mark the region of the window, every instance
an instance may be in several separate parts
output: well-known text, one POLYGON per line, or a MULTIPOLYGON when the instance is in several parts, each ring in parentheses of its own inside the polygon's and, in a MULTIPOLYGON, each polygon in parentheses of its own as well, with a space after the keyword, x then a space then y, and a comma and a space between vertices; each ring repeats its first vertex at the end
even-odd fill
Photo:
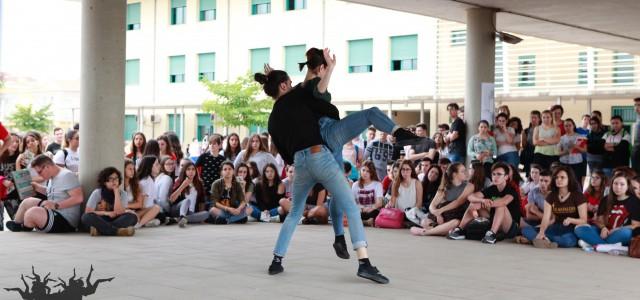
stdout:
POLYGON ((139 30, 140 28, 140 9, 141 5, 142 4, 138 3, 127 4, 127 30, 139 30))
POLYGON ((495 43, 495 69, 494 78, 495 88, 502 88, 504 84, 504 72, 503 65, 504 57, 503 42, 496 40, 495 43))
POLYGON ((299 67, 299 63, 306 61, 305 57, 306 45, 296 45, 292 46, 285 46, 285 70, 290 76, 303 75, 302 71, 300 71, 299 67))
POLYGON ((269 0, 251 0, 252 2, 251 8, 252 10, 252 15, 267 14, 271 13, 271 1, 269 0))
POLYGON ((405 36, 399 36, 391 37, 391 71, 408 70, 417 70, 417 35, 407 35, 405 36))
POLYGON ((518 87, 524 87, 535 86, 535 55, 528 55, 524 56, 518 56, 518 87))
POLYGON ((291 10, 297 10, 306 9, 306 0, 285 0, 286 4, 286 10, 290 11, 291 10))
POLYGON ((452 30, 451 33, 451 46, 462 46, 466 45, 466 30, 452 30))
POLYGON ((198 76, 199 80, 207 79, 207 80, 211 81, 215 80, 215 53, 203 53, 198 55, 199 57, 199 71, 198 76))
POLYGON ((170 61, 170 75, 169 82, 172 83, 181 83, 185 81, 185 58, 184 54, 179 56, 171 56, 169 57, 170 61))
POLYGON ((171 0, 171 25, 185 24, 186 20, 186 0, 171 0))
MULTIPOLYGON (((611 109, 611 116, 620 115, 623 119, 623 123, 626 125, 632 125, 636 120, 636 114, 635 109, 633 105, 629 106, 612 106, 611 109)), ((626 129, 629 130, 629 128, 626 129)))
POLYGON ((139 66, 140 60, 138 59, 134 59, 130 60, 126 60, 125 69, 125 81, 126 85, 138 85, 139 83, 139 66))
POLYGON ((212 134, 214 131, 214 129, 212 121, 213 117, 211 114, 207 113, 198 113, 197 116, 197 122, 196 135, 198 140, 202 140, 206 134, 212 134))
POLYGON ((206 21, 215 20, 216 18, 216 0, 200 0, 200 11, 199 20, 202 21, 206 21))
POLYGON ((587 51, 583 51, 578 53, 578 84, 581 85, 586 85, 588 82, 588 70, 587 55, 587 51))
POLYGON ((630 54, 618 52, 614 52, 613 59, 613 83, 619 85, 623 85, 632 84, 634 81, 634 57, 630 54))
POLYGON ((360 40, 353 40, 349 41, 349 73, 361 73, 372 72, 372 39, 362 39, 360 40))
POLYGON ((134 133, 138 131, 138 127, 137 116, 135 115, 131 115, 127 114, 126 116, 125 114, 124 125, 124 130, 123 134, 124 140, 131 140, 134 133))
POLYGON ((183 121, 182 114, 168 114, 168 131, 173 131, 181 140, 182 129, 182 125, 183 121))
POLYGON ((257 48, 250 50, 251 62, 250 61, 251 67, 251 73, 258 73, 258 72, 262 73, 264 70, 264 64, 268 64, 270 60, 270 48, 257 48))

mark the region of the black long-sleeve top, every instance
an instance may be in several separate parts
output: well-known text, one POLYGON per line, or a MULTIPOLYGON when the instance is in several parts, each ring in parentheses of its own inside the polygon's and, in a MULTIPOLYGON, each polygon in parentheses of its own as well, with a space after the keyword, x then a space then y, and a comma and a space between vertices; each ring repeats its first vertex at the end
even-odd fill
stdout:
POLYGON ((320 132, 320 128, 318 122, 320 116, 326 116, 335 119, 339 119, 339 111, 335 106, 328 102, 314 97, 312 92, 307 89, 296 86, 286 94, 279 98, 274 104, 268 123, 268 129, 273 141, 284 161, 288 164, 293 164, 293 161, 295 152, 308 148, 315 145, 324 144, 320 132))

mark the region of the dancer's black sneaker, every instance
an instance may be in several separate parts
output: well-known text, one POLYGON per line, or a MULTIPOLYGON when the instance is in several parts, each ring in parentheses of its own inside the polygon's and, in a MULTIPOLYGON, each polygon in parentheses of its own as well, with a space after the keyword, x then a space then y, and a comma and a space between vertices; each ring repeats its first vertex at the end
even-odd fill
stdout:
POLYGON ((340 258, 344 259, 348 259, 350 258, 350 254, 349 254, 347 249, 346 244, 342 243, 333 243, 333 247, 337 256, 340 258))
POLYGON ((271 264, 268 269, 268 274, 271 275, 275 275, 283 272, 285 270, 284 269, 282 265, 282 257, 276 256, 274 254, 274 257, 271 264))
POLYGON ((360 264, 359 268, 358 269, 357 276, 367 279, 368 279, 381 284, 385 284, 389 283, 389 279, 380 273, 378 269, 376 267, 366 264, 360 264))
POLYGON ((401 146, 411 145, 415 145, 420 143, 425 139, 424 137, 420 137, 416 135, 408 130, 403 128, 399 128, 393 133, 393 137, 394 136, 396 141, 396 145, 401 146))

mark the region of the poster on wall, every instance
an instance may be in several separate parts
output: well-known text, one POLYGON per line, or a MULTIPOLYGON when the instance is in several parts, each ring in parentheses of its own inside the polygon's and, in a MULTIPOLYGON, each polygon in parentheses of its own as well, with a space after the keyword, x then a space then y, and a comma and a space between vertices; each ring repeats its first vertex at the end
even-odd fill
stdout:
POLYGON ((489 122, 492 126, 494 121, 495 107, 495 97, 494 93, 495 85, 494 83, 481 83, 481 120, 485 120, 489 122))

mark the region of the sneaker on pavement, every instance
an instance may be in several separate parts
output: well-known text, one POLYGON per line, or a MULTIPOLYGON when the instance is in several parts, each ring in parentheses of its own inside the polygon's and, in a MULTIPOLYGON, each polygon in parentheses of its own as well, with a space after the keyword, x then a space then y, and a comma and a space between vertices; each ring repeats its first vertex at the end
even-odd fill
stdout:
POLYGON ((247 219, 249 222, 254 222, 258 221, 258 220, 250 215, 249 216, 248 214, 247 219))
POLYGON ((260 217, 260 221, 265 222, 269 222, 270 220, 270 216, 268 212, 266 211, 262 211, 260 217))
POLYGON ((160 224, 160 220, 156 219, 154 219, 150 221, 143 226, 147 227, 158 227, 160 224))
POLYGON ((267 222, 278 223, 279 223, 281 219, 279 214, 275 216, 269 217, 269 221, 267 222))
POLYGON ((90 229, 90 235, 93 236, 99 236, 99 232, 98 231, 95 227, 91 226, 90 229))
POLYGON ((400 146, 413 145, 418 144, 427 138, 424 137, 420 137, 416 135, 408 130, 403 128, 398 128, 393 134, 396 140, 396 145, 400 146))
POLYGON ((627 252, 628 254, 628 247, 624 246, 620 243, 615 243, 617 244, 602 244, 595 246, 595 250, 598 252, 605 253, 609 253, 615 255, 619 255, 621 254, 616 254, 616 252, 627 252))
POLYGON ((188 221, 186 217, 180 217, 179 221, 178 222, 179 227, 182 228, 186 228, 186 227, 188 223, 188 221))
POLYGON ((368 279, 381 284, 385 284, 389 283, 389 279, 379 272, 379 271, 375 266, 365 265, 360 265, 358 269, 357 276, 367 279, 368 279))
POLYGON ((583 240, 579 240, 578 243, 579 247, 586 252, 594 252, 594 247, 583 240))
POLYGON ((536 239, 534 240, 533 241, 533 246, 537 248, 549 249, 553 249, 558 248, 558 244, 547 239, 536 239))
POLYGON ((21 224, 11 220, 12 221, 7 221, 6 224, 7 229, 8 229, 13 232, 19 232, 24 231, 24 226, 21 224))
POLYGON ((455 227, 452 231, 451 230, 447 236, 448 239, 455 240, 464 240, 466 237, 463 230, 459 227, 455 227))
POLYGON ((483 243, 491 244, 495 244, 497 240, 496 235, 493 231, 490 230, 486 232, 485 235, 481 241, 483 243))
POLYGON ((119 228, 117 231, 117 236, 132 236, 135 234, 135 230, 133 226, 128 226, 130 227, 123 228, 119 228))

